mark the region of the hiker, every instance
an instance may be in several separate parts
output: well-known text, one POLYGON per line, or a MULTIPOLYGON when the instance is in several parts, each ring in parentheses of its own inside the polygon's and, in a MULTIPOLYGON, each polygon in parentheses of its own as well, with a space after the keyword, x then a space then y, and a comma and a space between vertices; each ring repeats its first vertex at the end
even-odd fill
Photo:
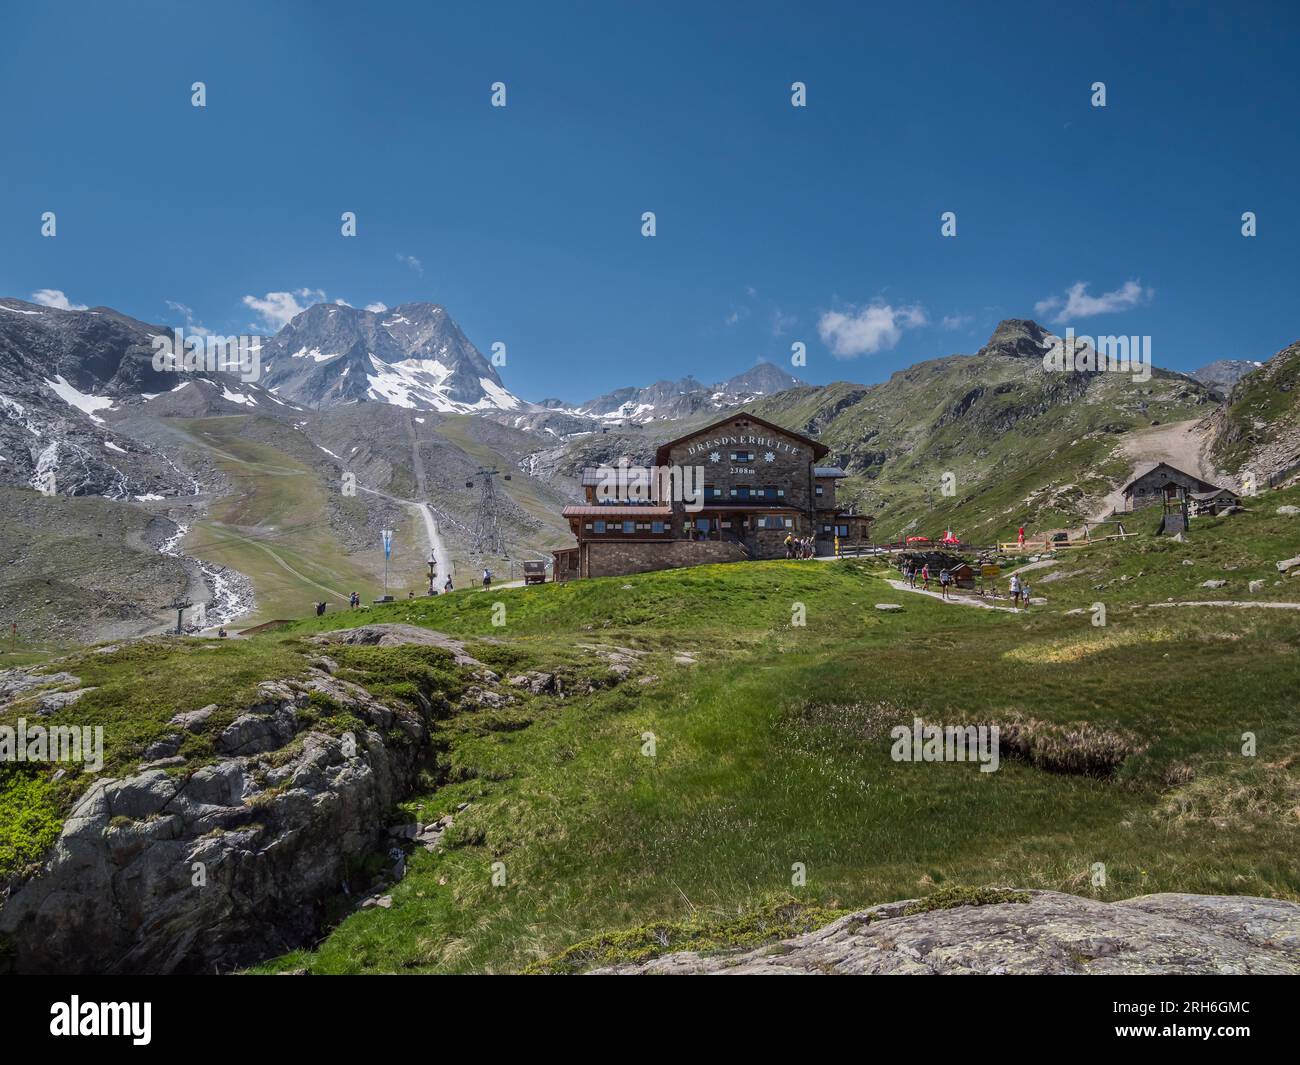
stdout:
POLYGON ((408 600, 409 600, 414 598, 414 594, 413 590, 408 590, 408 600))
POLYGON ((1030 588, 1028 584, 1022 581, 1020 591, 1023 602, 1024 609, 1028 610, 1030 603, 1030 588))
POLYGON ((218 631, 218 638, 226 638, 228 635, 227 630, 222 625, 218 631))
POLYGON ((444 595, 453 591, 453 584, 451 576, 449 574, 443 587, 444 595))
POLYGON ((928 563, 923 564, 920 575, 923 583, 923 590, 928 591, 929 589, 930 573, 928 563))
POLYGON ((917 581, 918 569, 914 560, 906 563, 906 578, 910 588, 915 589, 917 585, 917 581))
POLYGON ((317 617, 323 616, 326 607, 326 603, 322 601, 315 602, 315 613, 317 617))
POLYGON ((490 569, 485 567, 483 571, 482 584, 484 589, 488 589, 490 587, 492 576, 490 569))
POLYGON ((941 570, 939 577, 941 588, 942 598, 949 599, 949 589, 952 579, 951 572, 946 567, 941 570))
POLYGON ((788 533, 784 539, 785 557, 788 560, 794 558, 794 539, 792 535, 788 533))
POLYGON ((1018 532, 1018 546, 1023 549, 1025 542, 1025 532, 1024 527, 1019 527, 1018 532))
POLYGON ((1010 580, 1010 593, 1015 606, 1019 607, 1021 592, 1021 582, 1019 576, 1013 574, 1010 580))

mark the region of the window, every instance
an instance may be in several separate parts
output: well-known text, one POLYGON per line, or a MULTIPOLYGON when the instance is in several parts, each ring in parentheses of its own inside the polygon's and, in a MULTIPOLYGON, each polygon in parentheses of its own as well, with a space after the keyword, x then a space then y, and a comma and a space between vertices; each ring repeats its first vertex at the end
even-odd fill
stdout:
POLYGON ((602 520, 594 521, 594 532, 598 534, 602 534, 606 532, 606 523, 602 520))
POLYGON ((665 530, 665 523, 661 521, 653 521, 651 524, 651 532, 657 534, 662 534, 665 530))
POLYGON ((751 487, 747 485, 736 485, 730 489, 730 494, 733 498, 742 499, 749 499, 751 496, 751 487))
POLYGON ((823 485, 817 484, 815 487, 815 495, 819 497, 823 496, 824 492, 823 485))
POLYGON ((710 527, 710 521, 706 517, 701 519, 697 519, 695 524, 697 529, 702 532, 707 532, 710 527))
POLYGON ((737 451, 730 453, 730 459, 734 462, 752 462, 755 457, 754 453, 749 451, 737 451))
POLYGON ((841 538, 847 538, 849 534, 849 527, 846 525, 836 525, 836 535, 841 538))
POLYGON ((831 533, 832 526, 828 525, 823 525, 822 530, 823 534, 828 535, 831 533))
POLYGON ((636 528, 636 522, 632 520, 627 520, 622 523, 622 530, 624 534, 635 534, 636 528))
POLYGON ((585 522, 584 527, 585 531, 590 532, 593 527, 591 522, 585 522))
POLYGON ((705 484, 703 491, 705 499, 717 499, 722 497, 722 491, 718 486, 705 484))

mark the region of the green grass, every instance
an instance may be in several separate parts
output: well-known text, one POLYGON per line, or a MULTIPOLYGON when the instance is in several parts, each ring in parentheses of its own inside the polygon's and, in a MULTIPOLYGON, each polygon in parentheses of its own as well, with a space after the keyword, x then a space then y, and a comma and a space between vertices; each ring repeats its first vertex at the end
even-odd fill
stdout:
MULTIPOLYGON (((368 599, 378 595, 382 586, 382 551, 376 543, 371 562, 379 572, 348 554, 329 526, 328 509, 332 498, 341 506, 349 503, 310 467, 284 450, 245 434, 248 415, 191 420, 183 423, 191 443, 200 446, 219 470, 228 477, 236 489, 216 502, 205 519, 194 524, 182 547, 186 554, 227 565, 250 577, 256 590, 256 613, 238 620, 241 628, 267 620, 307 615, 316 600, 342 598, 355 589, 368 599)), ((425 554, 423 547, 411 555, 410 563, 394 570, 394 587, 404 589, 418 575, 416 564, 425 554)), ((412 543, 423 543, 423 531, 412 526, 404 530, 412 543)), ((414 586, 424 588, 427 578, 414 586)))
MULTIPOLYGON (((154 641, 61 666, 102 688, 74 706, 114 724, 110 761, 121 769, 176 711, 214 701, 232 715, 256 680, 302 669, 308 634, 366 622, 403 622, 451 633, 501 676, 538 669, 560 676, 562 696, 502 686, 516 701, 497 710, 455 708, 468 679, 437 649, 336 647, 341 673, 391 700, 431 699, 437 709, 428 785, 401 804, 403 819, 456 818, 439 853, 414 852, 390 909, 365 909, 344 918, 317 947, 270 960, 256 971, 403 972, 563 971, 666 949, 720 949, 792 934, 836 913, 918 896, 935 905, 988 889, 1047 888, 1114 899, 1161 890, 1300 898, 1300 871, 1290 858, 1300 843, 1300 726, 1293 697, 1300 656, 1300 617, 1284 611, 1164 610, 1148 605, 1169 598, 1213 598, 1197 585, 1215 567, 1241 582, 1294 552, 1296 523, 1273 512, 1295 492, 1261 495, 1252 513, 1196 524, 1189 544, 1144 537, 1065 555, 1059 582, 1030 576, 1050 604, 1019 615, 949 605, 889 588, 873 561, 750 563, 440 597, 307 619, 247 643, 154 641), (1008 729, 1000 770, 982 774, 974 764, 894 763, 889 729, 918 717, 933 724, 987 723, 1008 729), (1087 608, 1100 599, 1108 606, 1107 626, 1093 627, 1087 608), (609 653, 634 663, 624 680, 610 672, 609 653), (1106 865, 1105 887, 1091 886, 1095 863, 1106 865), (1253 733, 1257 755, 1243 756, 1243 733, 1253 733), (901 612, 876 612, 876 602, 902 603, 901 612), (494 604, 505 605, 504 625, 493 625, 494 604)), ((204 735, 183 753, 207 757, 204 735)), ((32 804, 67 801, 59 790, 32 804)))
MULTIPOLYGON (((470 801, 440 854, 416 853, 390 908, 348 917, 314 952, 300 952, 265 968, 306 967, 315 972, 502 971, 590 955, 591 962, 634 956, 650 934, 684 947, 730 940, 709 930, 762 917, 790 901, 824 914, 919 895, 954 884, 1052 888, 1110 899, 1163 890, 1300 897, 1300 874, 1286 857, 1300 841, 1295 765, 1300 743, 1293 693, 1300 639, 1294 619, 1257 612, 1128 611, 1151 590, 1184 590, 1180 545, 1141 541, 1093 548, 1068 564, 1145 573, 1105 630, 1064 609, 1093 601, 1086 579, 1040 586, 1054 606, 1018 616, 953 607, 886 589, 863 564, 772 563, 643 575, 492 594, 468 593, 382 616, 499 641, 530 665, 562 660, 578 642, 640 649, 654 684, 624 683, 579 699, 532 699, 522 730, 484 728, 462 715, 443 725, 448 785, 407 805, 427 820, 470 801), (1099 734, 1124 737, 1133 751, 1110 777, 1054 772, 1011 756, 994 775, 970 765, 902 765, 888 759, 889 727, 916 717, 933 722, 1016 722, 1036 739, 1085 724, 1099 734), (493 601, 508 605, 505 629, 489 624, 493 601), (1257 735, 1258 756, 1241 756, 1242 732, 1257 735), (903 602, 905 611, 884 616, 872 608, 875 601, 903 602), (789 624, 795 600, 807 607, 806 627, 789 624), (1091 888, 1091 869, 1105 862, 1106 887, 1091 888), (675 667, 672 655, 691 650, 701 664, 675 667), (646 732, 656 735, 656 758, 641 754, 646 732), (790 882, 797 862, 807 870, 804 887, 790 882), (505 885, 493 885, 494 862, 504 863, 505 885), (591 943, 628 948, 607 955, 591 943)), ((1267 516, 1284 497, 1274 493, 1259 513, 1197 527, 1189 552, 1240 551, 1242 565, 1263 565, 1288 529, 1267 516)))

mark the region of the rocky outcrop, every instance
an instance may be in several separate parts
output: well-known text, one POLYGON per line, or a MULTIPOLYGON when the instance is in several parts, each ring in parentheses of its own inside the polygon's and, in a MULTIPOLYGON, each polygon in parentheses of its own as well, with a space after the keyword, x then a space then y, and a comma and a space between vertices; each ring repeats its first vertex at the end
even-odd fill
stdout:
POLYGON ((960 907, 904 915, 917 901, 890 903, 847 916, 817 931, 759 948, 705 956, 689 952, 666 955, 641 964, 616 966, 594 971, 617 974, 1106 974, 1300 974, 1300 904, 1272 899, 1161 893, 1108 903, 1055 892, 1029 891, 1027 901, 960 907))
POLYGON ((462 642, 437 631, 400 623, 379 623, 348 629, 335 630, 310 638, 311 642, 321 645, 328 645, 334 643, 387 647, 401 645, 434 646, 450 651, 457 665, 482 667, 483 663, 468 654, 462 642))
MULTIPOLYGON (((225 970, 310 942, 321 929, 324 903, 346 892, 364 892, 373 885, 349 881, 349 868, 384 841, 386 817, 412 785, 428 738, 431 712, 389 708, 358 686, 313 669, 303 680, 263 683, 257 700, 216 736, 217 761, 200 767, 148 768, 124 778, 98 780, 79 798, 43 867, 32 877, 9 885, 0 903, 0 937, 19 973, 159 973, 225 970), (312 724, 317 706, 364 721, 364 729, 336 736, 312 724)), ((177 716, 180 728, 201 729, 213 707, 177 716)))

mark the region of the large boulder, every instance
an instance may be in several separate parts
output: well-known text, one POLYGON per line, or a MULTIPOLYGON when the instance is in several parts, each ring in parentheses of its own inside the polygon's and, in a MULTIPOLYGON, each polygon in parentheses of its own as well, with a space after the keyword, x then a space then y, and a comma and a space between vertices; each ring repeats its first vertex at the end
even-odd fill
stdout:
MULTIPOLYGON (((7 898, 0 895, 0 938, 10 950, 8 966, 20 973, 132 973, 209 972, 241 966, 313 941, 320 931, 323 903, 343 892, 356 861, 383 843, 387 813, 413 786, 432 723, 425 713, 383 705, 359 687, 317 671, 301 681, 263 685, 256 700, 217 737, 218 761, 188 773, 152 767, 123 778, 96 780, 76 803, 42 869, 9 885, 7 898), (302 713, 316 691, 365 724, 356 734, 332 735, 306 727, 302 713)), ((187 712, 184 725, 203 724, 206 712, 187 712)))
POLYGON ((1252 897, 1157 894, 1108 903, 1056 892, 1028 891, 1028 901, 963 906, 905 915, 916 901, 890 903, 847 916, 819 930, 762 947, 708 955, 685 952, 595 971, 618 974, 1080 974, 1103 975, 1158 974, 1300 974, 1300 903, 1252 897))

